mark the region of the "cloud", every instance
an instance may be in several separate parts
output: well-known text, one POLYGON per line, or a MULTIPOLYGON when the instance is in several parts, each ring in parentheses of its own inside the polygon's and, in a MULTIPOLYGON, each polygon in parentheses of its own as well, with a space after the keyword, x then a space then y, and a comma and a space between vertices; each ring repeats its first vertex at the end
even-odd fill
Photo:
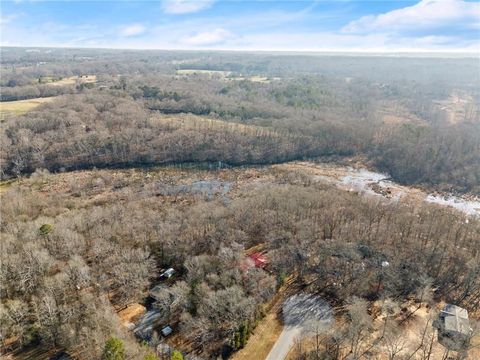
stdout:
POLYGON ((197 12, 208 8, 212 6, 215 0, 164 0, 162 8, 165 13, 172 14, 184 14, 197 12))
POLYGON ((123 36, 129 37, 130 36, 134 36, 142 34, 146 31, 146 27, 140 24, 134 24, 126 26, 120 30, 120 34, 123 36))
POLYGON ((359 33, 382 32, 409 31, 431 29, 436 29, 453 25, 460 25, 467 28, 478 28, 480 21, 480 4, 458 0, 423 0, 414 5, 402 8, 378 15, 371 15, 362 17, 347 24, 341 31, 344 33, 359 33))
POLYGON ((212 31, 201 32, 189 37, 183 39, 183 43, 187 45, 194 46, 201 46, 216 45, 224 42, 230 39, 234 38, 234 35, 229 31, 222 28, 218 28, 212 31))
POLYGON ((97 47, 139 49, 164 49, 179 50, 192 49, 311 51, 348 51, 393 52, 406 51, 423 52, 427 51, 480 53, 479 28, 474 27, 479 21, 472 8, 473 3, 468 3, 458 0, 424 1, 416 5, 381 14, 373 14, 368 21, 360 17, 342 30, 337 20, 343 18, 344 9, 327 11, 316 11, 310 6, 297 11, 282 10, 275 6, 260 13, 253 9, 243 12, 216 13, 203 16, 165 16, 161 19, 147 18, 130 23, 116 23, 106 26, 100 22, 77 24, 71 24, 57 19, 47 22, 23 21, 23 13, 8 25, 2 25, 1 43, 19 46, 50 46, 97 47), (419 10, 428 26, 418 30, 424 19, 411 15, 419 10), (453 11, 444 4, 452 4, 458 10, 453 11), (330 24, 332 18, 335 24, 331 26, 323 26, 324 22, 330 24), (420 4, 430 10, 427 15, 420 4))

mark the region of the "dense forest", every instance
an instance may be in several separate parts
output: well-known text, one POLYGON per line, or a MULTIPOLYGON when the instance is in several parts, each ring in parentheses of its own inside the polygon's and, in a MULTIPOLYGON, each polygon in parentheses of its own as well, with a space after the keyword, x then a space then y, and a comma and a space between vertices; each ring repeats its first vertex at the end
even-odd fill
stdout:
POLYGON ((22 49, 6 48, 2 70, 2 100, 8 100, 64 94, 51 102, 15 119, 9 119, 2 124, 2 176, 6 178, 31 173, 38 168, 46 168, 52 171, 109 166, 113 167, 197 161, 222 161, 231 165, 269 163, 327 155, 361 155, 366 157, 370 165, 388 173, 399 183, 433 186, 445 190, 478 193, 480 180, 480 125, 478 105, 480 97, 476 84, 480 81, 477 60, 472 58, 449 58, 369 57, 302 55, 208 53, 62 50, 27 52, 22 49), (198 132, 194 128, 206 128, 198 117, 193 128, 167 124, 163 119, 166 114, 190 114, 231 123, 254 126, 251 131, 238 132, 238 127, 210 124, 206 130, 198 132), (98 77, 95 86, 76 85, 60 86, 38 83, 44 77, 82 76, 88 74, 98 77))

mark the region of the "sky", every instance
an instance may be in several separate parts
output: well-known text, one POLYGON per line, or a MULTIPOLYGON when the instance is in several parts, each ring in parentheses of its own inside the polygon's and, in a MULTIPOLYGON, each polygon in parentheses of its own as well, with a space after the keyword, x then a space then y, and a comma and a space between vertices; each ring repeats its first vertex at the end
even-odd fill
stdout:
POLYGON ((468 52, 480 53, 480 0, 329 0, 306 1, 284 0, 277 1, 269 0, 248 1, 234 0, 205 0, 95 1, 1 0, 0 41, 2 46, 117 48, 130 49, 199 49, 289 51, 362 51, 387 52, 410 51, 468 52))

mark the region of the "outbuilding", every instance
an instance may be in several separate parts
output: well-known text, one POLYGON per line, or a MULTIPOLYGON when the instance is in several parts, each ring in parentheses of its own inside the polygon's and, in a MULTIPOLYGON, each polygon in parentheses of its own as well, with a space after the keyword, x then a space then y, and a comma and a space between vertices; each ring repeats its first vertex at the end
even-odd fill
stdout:
POLYGON ((440 313, 436 322, 436 326, 438 331, 438 342, 450 350, 459 351, 463 351, 468 348, 472 332, 469 322, 467 310, 458 306, 450 304, 447 304, 440 313))
POLYGON ((166 336, 170 335, 173 331, 173 329, 169 326, 165 326, 161 331, 162 335, 166 337, 166 336))

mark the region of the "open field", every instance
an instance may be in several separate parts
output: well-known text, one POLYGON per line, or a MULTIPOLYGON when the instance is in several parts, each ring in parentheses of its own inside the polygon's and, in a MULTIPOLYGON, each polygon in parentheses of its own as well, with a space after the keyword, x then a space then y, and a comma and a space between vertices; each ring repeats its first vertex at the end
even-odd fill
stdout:
POLYGON ((51 102, 55 97, 47 97, 43 98, 39 98, 24 100, 0 102, 0 121, 4 120, 8 117, 22 115, 35 108, 42 104, 51 102))
MULTIPOLYGON (((22 115, 42 104, 52 101, 56 96, 48 96, 50 97, 45 97, 22 100, 0 102, 0 121, 4 120, 8 117, 22 115)), ((41 84, 45 84, 51 86, 59 86, 74 85, 78 83, 91 84, 96 83, 96 75, 85 75, 83 76, 73 76, 64 78, 60 80, 56 80, 51 77, 45 77, 41 78, 41 84)))
POLYGON ((208 130, 227 130, 239 132, 244 134, 259 135, 280 136, 280 134, 273 130, 268 128, 254 125, 243 124, 210 118, 211 117, 200 116, 188 114, 162 115, 153 117, 153 120, 162 124, 170 126, 175 129, 179 128, 201 130, 203 129, 208 130))
POLYGON ((94 75, 85 75, 81 76, 74 76, 62 78, 61 80, 56 80, 51 77, 43 77, 39 79, 41 83, 46 83, 53 86, 58 86, 73 85, 77 83, 77 81, 81 83, 95 83, 96 81, 96 76, 94 75))

